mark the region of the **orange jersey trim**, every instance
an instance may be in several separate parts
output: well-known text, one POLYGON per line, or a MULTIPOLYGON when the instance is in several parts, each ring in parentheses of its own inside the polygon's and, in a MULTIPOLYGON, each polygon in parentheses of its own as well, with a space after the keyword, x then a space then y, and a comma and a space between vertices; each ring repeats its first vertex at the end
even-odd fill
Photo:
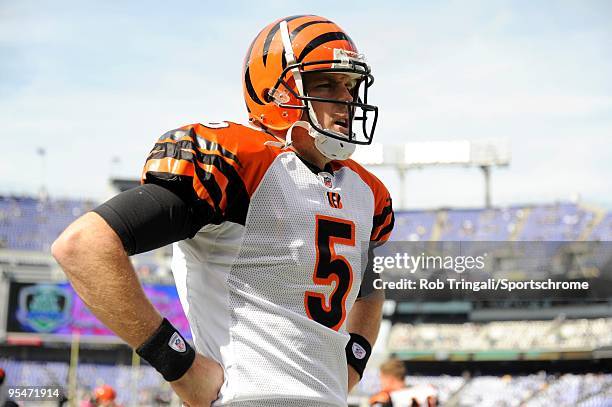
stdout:
POLYGON ((374 212, 373 217, 374 221, 371 236, 372 241, 386 242, 391 234, 391 229, 394 221, 394 217, 391 205, 391 200, 389 192, 382 182, 378 178, 368 171, 362 166, 351 159, 340 161, 332 161, 331 164, 334 171, 338 170, 344 167, 348 168, 357 174, 371 189, 374 199, 374 212), (375 222, 382 218, 380 223, 375 222), (380 234, 384 231, 384 234, 380 234))

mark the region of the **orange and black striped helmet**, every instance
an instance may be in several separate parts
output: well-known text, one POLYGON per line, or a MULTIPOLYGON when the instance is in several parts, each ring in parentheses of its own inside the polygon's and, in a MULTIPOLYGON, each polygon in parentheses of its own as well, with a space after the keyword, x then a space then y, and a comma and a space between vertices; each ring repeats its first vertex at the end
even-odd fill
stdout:
POLYGON ((252 43, 246 55, 243 70, 243 90, 249 116, 249 121, 261 127, 277 130, 288 130, 297 120, 307 120, 316 131, 324 135, 356 144, 371 144, 378 113, 378 107, 367 104, 367 91, 374 80, 369 66, 349 36, 335 23, 323 17, 312 15, 298 15, 280 19, 270 24, 259 33, 252 43), (324 72, 343 73, 356 77, 358 86, 354 88, 352 101, 344 101, 311 97, 304 93, 302 82, 302 75, 310 72, 324 72), (311 101, 345 104, 349 115, 349 129, 348 136, 320 127, 310 105, 311 101), (354 120, 361 121, 362 135, 358 136, 352 130, 354 120))

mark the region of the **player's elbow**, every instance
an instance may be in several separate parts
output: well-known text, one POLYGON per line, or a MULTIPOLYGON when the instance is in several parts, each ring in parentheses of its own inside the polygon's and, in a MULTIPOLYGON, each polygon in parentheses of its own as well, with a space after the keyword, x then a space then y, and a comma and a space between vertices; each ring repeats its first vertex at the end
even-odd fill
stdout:
POLYGON ((96 213, 88 213, 77 220, 67 227, 53 243, 51 247, 51 254, 62 267, 66 273, 76 269, 73 266, 80 265, 110 251, 112 255, 117 255, 123 252, 121 245, 118 242, 118 238, 114 233, 96 213))
POLYGON ((64 265, 77 258, 79 253, 84 247, 87 232, 81 224, 80 219, 72 224, 62 232, 58 238, 54 241, 51 247, 51 254, 60 265, 64 265))

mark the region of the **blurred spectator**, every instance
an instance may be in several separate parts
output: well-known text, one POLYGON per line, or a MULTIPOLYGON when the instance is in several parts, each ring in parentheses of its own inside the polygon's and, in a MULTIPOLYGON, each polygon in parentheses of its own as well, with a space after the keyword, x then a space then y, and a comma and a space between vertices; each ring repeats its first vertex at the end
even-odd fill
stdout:
POLYGON ((433 407, 437 406, 437 397, 435 389, 430 385, 406 386, 405 381, 406 371, 403 362, 397 359, 389 359, 380 366, 380 381, 382 390, 378 393, 370 398, 369 403, 371 407, 433 407))
POLYGON ((120 407, 120 405, 115 402, 116 396, 117 396, 115 390, 109 385, 105 384, 94 389, 90 400, 86 402, 81 404, 81 407, 120 407))

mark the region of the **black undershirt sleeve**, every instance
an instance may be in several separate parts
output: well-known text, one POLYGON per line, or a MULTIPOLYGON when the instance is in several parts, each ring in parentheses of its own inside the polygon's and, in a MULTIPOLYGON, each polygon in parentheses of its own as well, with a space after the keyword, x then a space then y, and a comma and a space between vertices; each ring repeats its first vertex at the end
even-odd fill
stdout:
POLYGON ((100 215, 119 236, 128 255, 132 255, 152 250, 180 240, 193 237, 212 217, 212 209, 206 205, 194 205, 192 200, 186 200, 166 187, 155 184, 149 183, 121 193, 92 210, 100 215))

